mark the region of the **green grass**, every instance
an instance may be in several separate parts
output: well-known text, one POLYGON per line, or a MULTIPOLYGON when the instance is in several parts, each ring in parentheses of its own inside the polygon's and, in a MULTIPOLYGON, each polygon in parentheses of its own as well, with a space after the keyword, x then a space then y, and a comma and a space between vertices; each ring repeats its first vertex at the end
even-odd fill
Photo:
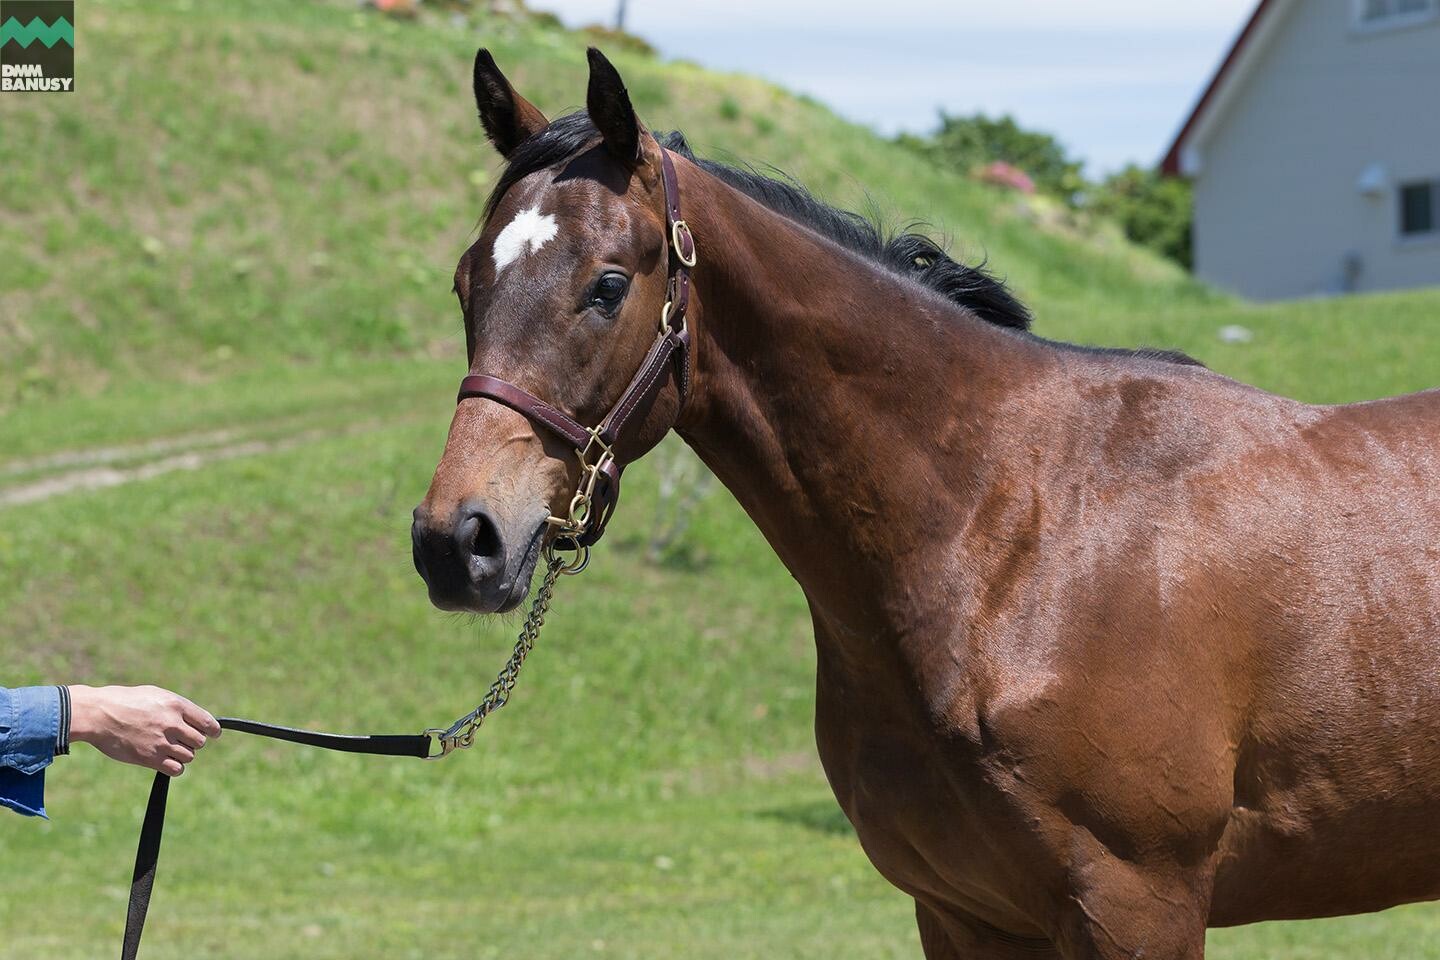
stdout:
MULTIPOLYGON (((739 509, 723 494, 704 500, 681 561, 656 568, 641 559, 655 493, 653 473, 641 465, 594 569, 561 585, 554 612, 512 705, 493 720, 472 752, 439 765, 329 755, 227 734, 178 782, 147 956, 314 957, 393 956, 917 957, 908 903, 871 870, 823 783, 811 746, 813 657, 803 600, 739 509)), ((432 367, 412 370, 415 386, 361 433, 0 514, 0 636, 10 637, 6 676, 14 683, 71 677, 171 684, 221 712, 342 730, 407 731, 446 720, 471 705, 505 655, 516 623, 453 618, 432 611, 408 562, 406 511, 423 490, 446 427, 432 367)), ((148 776, 81 748, 50 773, 51 824, 8 819, 0 828, 9 877, 0 909, 0 957, 90 957, 112 949, 123 919, 123 895, 148 776)), ((1215 957, 1440 957, 1440 911, 1419 906, 1370 917, 1213 933, 1215 957)), ((272 391, 271 409, 346 389, 383 388, 390 369, 324 371, 272 391)), ((87 425, 115 438, 131 435, 124 406, 87 425)))
MULTIPOLYGON (((476 218, 495 163, 478 136, 465 78, 480 36, 525 92, 552 113, 583 99, 583 40, 537 27, 488 20, 465 32, 442 23, 390 24, 337 3, 88 1, 76 15, 82 93, 0 98, 0 491, 72 468, 43 460, 56 453, 224 432, 206 444, 306 436, 299 446, 0 511, 0 623, 8 682, 163 682, 220 712, 340 730, 416 730, 468 710, 506 654, 518 621, 474 621, 433 612, 409 563, 408 510, 422 496, 443 440, 463 347, 447 278, 476 218)), ((754 529, 723 491, 705 499, 681 550, 658 567, 643 559, 658 484, 643 463, 591 572, 561 584, 553 615, 515 698, 470 753, 438 765, 336 756, 227 735, 179 782, 145 957, 918 957, 909 902, 874 874, 835 805, 813 756, 813 649, 803 599, 754 529)), ((1440 294, 1426 292, 1259 307, 1220 297, 1108 232, 1054 225, 1010 199, 940 172, 817 106, 757 81, 622 54, 616 57, 643 114, 655 127, 681 126, 704 153, 780 164, 827 197, 901 221, 922 216, 1013 279, 1049 335, 1093 342, 1179 346, 1238 378, 1312 401, 1344 401, 1434 386, 1440 366, 1440 294), (1251 328, 1252 342, 1226 346, 1215 335, 1227 323, 1251 328)), ((1 820, 0 958, 88 958, 114 950, 147 777, 80 748, 50 775, 51 823, 1 820)), ((1210 955, 1222 958, 1440 958, 1440 909, 1422 905, 1365 917, 1213 932, 1210 955)), ((142 465, 158 455, 130 449, 114 465, 142 465)))

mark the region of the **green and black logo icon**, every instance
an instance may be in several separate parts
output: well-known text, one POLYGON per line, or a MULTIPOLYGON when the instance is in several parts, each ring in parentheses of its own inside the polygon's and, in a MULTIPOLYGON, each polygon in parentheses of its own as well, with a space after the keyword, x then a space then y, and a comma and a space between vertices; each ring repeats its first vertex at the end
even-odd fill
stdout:
POLYGON ((0 0, 0 92, 74 92, 74 0, 0 0))

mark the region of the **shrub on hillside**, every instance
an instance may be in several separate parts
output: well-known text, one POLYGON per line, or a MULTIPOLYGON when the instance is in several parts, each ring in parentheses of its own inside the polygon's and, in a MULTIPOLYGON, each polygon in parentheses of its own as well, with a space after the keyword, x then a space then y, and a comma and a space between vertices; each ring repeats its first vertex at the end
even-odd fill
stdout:
POLYGON ((1194 265, 1191 234, 1193 217, 1192 190, 1188 181, 1176 178, 1163 177, 1155 171, 1131 165, 1107 178, 1093 189, 1090 198, 1091 208, 1099 214, 1110 218, 1120 225, 1130 240, 1152 249, 1190 269, 1194 265))
POLYGON ((942 165, 990 185, 1026 193, 1037 192, 1060 200, 1076 215, 1088 220, 1090 213, 1113 220, 1131 241, 1150 248, 1189 269, 1192 265, 1191 227, 1192 223, 1191 188, 1187 181, 1160 177, 1159 173, 1132 165, 1096 184, 1084 179, 1081 166, 1051 134, 1021 128, 1012 117, 951 116, 941 112, 939 128, 931 135, 900 134, 898 142, 942 165))
POLYGON ((1060 142, 1049 134, 1022 129, 1010 115, 992 118, 980 113, 969 116, 952 116, 941 111, 939 128, 929 136, 921 137, 905 134, 900 137, 900 142, 966 175, 997 162, 1007 164, 1024 172, 1033 182, 1038 190, 1072 203, 1077 200, 1086 184, 1081 173, 1081 163, 1068 156, 1060 142))

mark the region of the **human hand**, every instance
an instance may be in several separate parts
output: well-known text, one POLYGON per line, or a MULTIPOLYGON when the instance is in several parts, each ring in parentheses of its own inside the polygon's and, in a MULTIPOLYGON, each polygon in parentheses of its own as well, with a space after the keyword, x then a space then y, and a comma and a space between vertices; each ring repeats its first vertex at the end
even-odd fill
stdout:
POLYGON ((221 736, 221 728, 213 716, 184 697, 155 686, 123 687, 119 686, 95 687, 72 684, 69 688, 71 700, 71 740, 89 743, 110 758, 156 770, 172 777, 180 776, 209 738, 221 736))

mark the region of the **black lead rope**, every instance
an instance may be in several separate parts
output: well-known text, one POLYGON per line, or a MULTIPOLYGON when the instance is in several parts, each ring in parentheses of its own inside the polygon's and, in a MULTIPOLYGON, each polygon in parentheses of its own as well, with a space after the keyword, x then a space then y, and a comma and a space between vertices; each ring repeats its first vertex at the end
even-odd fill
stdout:
MULTIPOLYGON (((170 777, 158 772, 153 783, 140 835, 131 887, 122 951, 122 960, 136 959, 152 892, 163 832, 170 777)), ((374 755, 428 758, 432 739, 428 734, 359 736, 329 734, 267 724, 243 719, 222 717, 217 720, 224 729, 335 751, 374 755)))

